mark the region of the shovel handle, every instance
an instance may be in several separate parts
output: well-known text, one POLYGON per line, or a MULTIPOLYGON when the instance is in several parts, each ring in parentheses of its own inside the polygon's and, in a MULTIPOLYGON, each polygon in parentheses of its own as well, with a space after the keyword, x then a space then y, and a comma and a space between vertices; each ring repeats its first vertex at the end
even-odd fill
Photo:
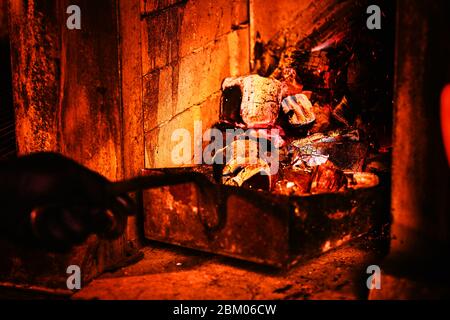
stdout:
POLYGON ((158 188, 158 187, 174 185, 183 183, 194 182, 200 186, 213 188, 214 186, 203 174, 195 172, 184 172, 182 173, 173 173, 150 176, 141 176, 117 182, 112 183, 110 186, 110 191, 112 194, 119 195, 130 192, 141 191, 147 189, 158 188))

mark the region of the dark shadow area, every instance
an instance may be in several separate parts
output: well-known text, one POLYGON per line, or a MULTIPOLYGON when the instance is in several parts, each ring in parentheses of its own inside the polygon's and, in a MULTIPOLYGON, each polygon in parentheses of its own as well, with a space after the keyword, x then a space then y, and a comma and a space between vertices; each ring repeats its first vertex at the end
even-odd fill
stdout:
POLYGON ((12 80, 10 56, 10 52, 9 37, 0 37, 0 160, 10 158, 16 156, 16 147, 15 128, 14 111, 12 97, 12 80))

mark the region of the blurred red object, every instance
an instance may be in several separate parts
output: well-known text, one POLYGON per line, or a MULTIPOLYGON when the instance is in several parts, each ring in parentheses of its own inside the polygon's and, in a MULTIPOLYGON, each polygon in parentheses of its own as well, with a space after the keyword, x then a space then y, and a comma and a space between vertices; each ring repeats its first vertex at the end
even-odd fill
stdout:
POLYGON ((441 127, 443 136, 443 140, 449 166, 450 166, 450 85, 446 85, 443 90, 441 94, 441 127))

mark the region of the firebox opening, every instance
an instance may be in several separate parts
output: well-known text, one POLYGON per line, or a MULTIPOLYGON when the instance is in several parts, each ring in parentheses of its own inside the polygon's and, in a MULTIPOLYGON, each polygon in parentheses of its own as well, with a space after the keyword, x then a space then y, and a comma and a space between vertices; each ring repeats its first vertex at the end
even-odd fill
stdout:
MULTIPOLYGON (((381 30, 368 30, 366 23, 368 1, 323 2, 282 0, 268 6, 265 0, 245 1, 251 19, 242 18, 241 28, 223 28, 221 35, 213 34, 215 15, 195 20, 200 5, 192 0, 180 9, 184 14, 172 34, 148 34, 152 47, 161 41, 161 50, 169 49, 162 44, 176 42, 182 49, 181 57, 173 57, 170 68, 150 67, 150 73, 144 77, 145 96, 144 104, 158 107, 146 110, 146 174, 154 175, 162 168, 167 172, 178 172, 170 158, 171 145, 167 141, 174 129, 183 128, 193 136, 199 133, 196 121, 202 122, 202 133, 211 128, 223 134, 210 140, 223 143, 211 153, 214 159, 224 160, 218 166, 193 161, 188 163, 189 169, 214 177, 221 192, 219 200, 206 210, 209 215, 224 214, 222 227, 210 234, 204 227, 204 213, 199 204, 211 198, 210 194, 199 190, 192 184, 190 188, 175 186, 144 193, 144 221, 143 232, 146 239, 179 245, 278 267, 292 266, 299 260, 333 249, 367 234, 375 235, 385 254, 389 233, 389 224, 394 65, 395 5, 394 1, 379 1, 383 10, 383 26, 381 30), (262 141, 269 141, 268 157, 251 162, 253 154, 260 155, 262 141), (198 31, 195 39, 206 39, 192 43, 190 32, 192 28, 198 31), (237 151, 228 159, 223 155, 232 150, 237 151), (285 216, 289 218, 280 222, 276 217, 285 216), (154 119, 160 126, 155 129, 154 119), (150 99, 157 96, 157 103, 150 99), (274 161, 280 166, 274 169, 274 161)), ((232 2, 214 4, 207 10, 228 9, 232 2)), ((160 60, 167 61, 166 51, 156 51, 160 60)), ((145 21, 154 28, 158 15, 145 21)), ((143 60, 158 61, 153 52, 143 60)))

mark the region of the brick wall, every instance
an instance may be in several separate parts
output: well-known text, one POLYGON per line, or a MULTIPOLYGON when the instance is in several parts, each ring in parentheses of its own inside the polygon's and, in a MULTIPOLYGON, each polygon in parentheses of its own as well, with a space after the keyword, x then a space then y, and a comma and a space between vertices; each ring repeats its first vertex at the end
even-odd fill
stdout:
POLYGON ((145 145, 145 167, 174 167, 171 157, 172 148, 178 143, 170 141, 173 130, 183 128, 193 131, 195 120, 202 120, 204 130, 211 126, 218 118, 220 103, 220 91, 221 83, 226 76, 249 74, 249 32, 247 0, 197 0, 181 1, 177 0, 153 1, 141 1, 141 21, 144 119, 145 145))
POLYGON ((179 127, 193 131, 194 120, 202 120, 203 131, 210 127, 218 118, 220 103, 220 87, 224 77, 250 74, 253 63, 253 49, 257 32, 261 35, 263 41, 275 47, 280 46, 294 45, 305 38, 312 37, 318 42, 323 41, 337 32, 346 30, 352 20, 348 16, 357 16, 364 17, 365 7, 360 2, 350 1, 325 0, 320 2, 308 0, 284 0, 268 2, 264 0, 140 0, 143 80, 143 116, 145 143, 145 167, 174 167, 170 154, 177 143, 171 141, 172 132, 179 127))

